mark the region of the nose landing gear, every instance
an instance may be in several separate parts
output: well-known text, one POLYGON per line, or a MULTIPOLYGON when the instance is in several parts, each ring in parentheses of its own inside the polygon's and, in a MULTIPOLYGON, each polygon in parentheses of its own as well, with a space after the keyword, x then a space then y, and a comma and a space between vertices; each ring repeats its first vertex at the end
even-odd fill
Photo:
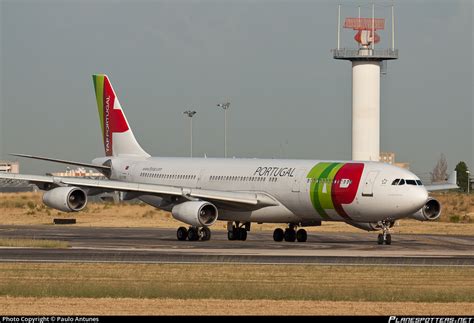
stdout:
POLYGON ((389 232, 390 227, 392 226, 392 222, 386 221, 382 221, 381 224, 383 232, 384 233, 379 234, 378 237, 377 242, 380 246, 381 245, 385 243, 387 245, 391 245, 392 239, 391 240, 391 235, 389 232))

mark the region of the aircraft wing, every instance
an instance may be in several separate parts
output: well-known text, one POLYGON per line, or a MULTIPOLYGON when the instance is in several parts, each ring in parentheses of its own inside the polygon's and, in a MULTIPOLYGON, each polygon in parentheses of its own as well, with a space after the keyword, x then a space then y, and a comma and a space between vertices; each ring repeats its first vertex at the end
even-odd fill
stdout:
POLYGON ((154 195, 164 197, 181 197, 189 200, 200 199, 221 204, 239 205, 246 206, 247 209, 257 209, 268 206, 275 206, 280 204, 274 198, 265 193, 259 192, 245 192, 229 191, 211 190, 151 184, 124 182, 112 180, 63 177, 52 176, 30 175, 3 173, 5 174, 0 174, 0 180, 18 180, 27 181, 34 184, 49 184, 53 186, 74 186, 96 190, 105 192, 110 191, 120 191, 141 194, 154 195))
POLYGON ((429 191, 445 190, 454 189, 458 189, 459 187, 457 184, 457 172, 453 171, 450 175, 447 181, 448 182, 428 185, 425 185, 426 190, 429 191))

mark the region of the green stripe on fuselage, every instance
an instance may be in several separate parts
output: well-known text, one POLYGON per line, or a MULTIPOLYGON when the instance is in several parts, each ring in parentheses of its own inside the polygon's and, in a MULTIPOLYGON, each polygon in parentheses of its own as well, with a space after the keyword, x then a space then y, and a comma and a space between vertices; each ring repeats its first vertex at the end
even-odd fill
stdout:
POLYGON ((320 163, 311 169, 311 170, 306 177, 311 179, 310 194, 311 201, 315 209, 321 217, 326 219, 330 217, 325 210, 334 209, 331 192, 332 187, 332 183, 337 172, 344 164, 342 163, 320 163))

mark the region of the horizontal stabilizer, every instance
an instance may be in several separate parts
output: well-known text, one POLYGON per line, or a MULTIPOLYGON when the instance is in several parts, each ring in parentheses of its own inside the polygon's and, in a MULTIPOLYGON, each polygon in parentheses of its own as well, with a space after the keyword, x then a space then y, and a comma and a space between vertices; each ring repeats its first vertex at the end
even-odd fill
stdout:
POLYGON ((99 170, 103 170, 110 171, 111 167, 109 166, 102 165, 98 165, 87 163, 78 162, 65 160, 58 159, 46 157, 30 155, 22 154, 16 154, 12 153, 9 155, 15 156, 33 159, 48 161, 60 163, 73 165, 85 167, 98 169, 99 170))

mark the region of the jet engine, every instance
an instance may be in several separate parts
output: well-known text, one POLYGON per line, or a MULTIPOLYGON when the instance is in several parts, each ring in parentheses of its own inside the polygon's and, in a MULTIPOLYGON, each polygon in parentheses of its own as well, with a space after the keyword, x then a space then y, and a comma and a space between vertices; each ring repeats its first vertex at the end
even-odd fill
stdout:
POLYGON ((188 224, 192 226, 200 227, 205 226, 205 227, 213 225, 216 221, 218 216, 218 212, 216 207, 212 204, 208 202, 202 201, 189 201, 179 204, 175 205, 171 211, 173 217, 178 220, 188 224))
POLYGON ((44 193, 43 198, 43 203, 48 206, 55 209, 66 212, 76 212, 82 210, 86 206, 87 202, 87 195, 83 189, 76 187, 58 187, 48 191, 44 193))
POLYGON ((414 214, 410 216, 412 218, 421 221, 431 221, 435 220, 439 218, 441 213, 441 207, 440 202, 433 198, 429 198, 429 199, 423 207, 418 211, 414 214))

